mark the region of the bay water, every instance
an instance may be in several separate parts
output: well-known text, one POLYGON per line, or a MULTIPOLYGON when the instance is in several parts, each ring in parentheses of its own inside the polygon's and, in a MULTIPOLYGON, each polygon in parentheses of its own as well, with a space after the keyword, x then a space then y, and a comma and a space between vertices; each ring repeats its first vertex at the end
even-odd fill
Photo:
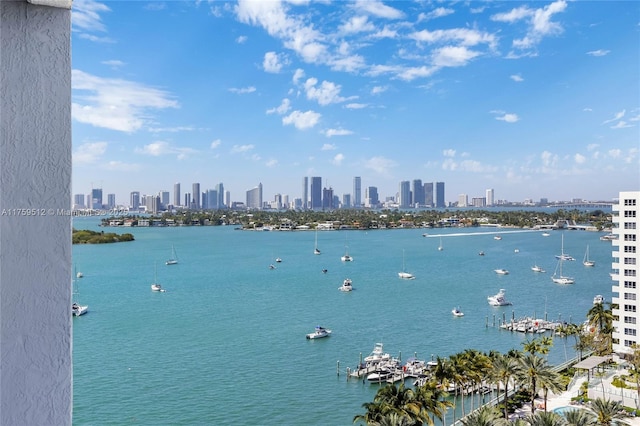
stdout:
MULTIPOLYGON (((611 243, 598 240, 602 233, 579 231, 551 231, 547 238, 539 231, 496 228, 409 229, 317 232, 320 255, 314 255, 315 231, 262 232, 237 230, 232 226, 198 227, 100 228, 97 218, 74 218, 74 228, 134 234, 135 242, 73 246, 73 266, 85 276, 77 281, 79 303, 90 305, 88 314, 73 319, 73 425, 350 425, 354 416, 365 412, 361 404, 372 401, 379 386, 347 377, 346 368, 354 368, 381 341, 386 352, 401 359, 446 357, 469 348, 484 351, 522 349, 522 343, 536 336, 502 330, 497 326, 501 320, 528 316, 581 323, 598 293, 611 301, 611 243), (577 260, 564 263, 564 274, 575 278, 575 284, 562 286, 551 282, 564 233, 564 250, 577 260), (487 298, 503 288, 513 306, 489 307, 487 298), (329 338, 314 340, 304 339, 318 324, 334 331, 329 338), (352 278, 354 291, 346 293, 337 290, 345 278, 352 278), (595 268, 581 265, 588 244, 595 268), (174 246, 179 260, 177 265, 164 265, 174 246), (404 258, 405 269, 417 277, 413 280, 399 280, 404 258), (157 280, 167 292, 152 292, 149 285, 157 280), (453 317, 451 309, 459 305, 465 317, 453 317), (546 274, 530 271, 534 263, 546 269, 546 274), (340 258, 348 250, 354 262, 342 262, 340 258), (494 273, 497 268, 508 269, 508 276, 494 273)), ((556 337, 548 362, 558 364, 573 356, 574 340, 556 337)))

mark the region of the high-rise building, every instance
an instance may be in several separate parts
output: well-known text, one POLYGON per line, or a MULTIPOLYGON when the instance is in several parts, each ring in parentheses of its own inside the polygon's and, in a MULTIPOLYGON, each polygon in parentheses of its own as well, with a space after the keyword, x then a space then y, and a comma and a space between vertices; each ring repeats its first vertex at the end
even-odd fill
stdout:
POLYGON ((401 181, 399 187, 399 201, 398 199, 399 208, 407 208, 411 207, 411 196, 410 181, 401 181))
POLYGON ((116 196, 116 195, 112 193, 111 194, 107 194, 107 204, 108 208, 114 208, 116 205, 116 200, 115 202, 116 196))
POLYGON ((217 197, 216 208, 219 209, 224 209, 225 207, 225 202, 224 197, 225 195, 224 186, 222 182, 216 185, 217 197))
POLYGON ((160 204, 159 208, 162 210, 167 209, 170 204, 170 192, 168 191, 160 191, 158 195, 159 195, 160 199, 160 204))
POLYGON ((361 177, 356 176, 358 177, 354 177, 353 184, 353 207, 358 208, 362 207, 361 186, 361 177))
POLYGON ((206 203, 205 205, 203 200, 203 208, 212 210, 217 209, 219 208, 218 201, 218 191, 216 190, 210 189, 206 191, 206 203))
POLYGON ((619 202, 612 207, 612 220, 615 226, 611 233, 618 238, 612 239, 612 279, 614 283, 612 287, 613 296, 612 300, 613 328, 612 338, 614 352, 627 355, 633 353, 635 345, 640 345, 640 288, 638 279, 640 267, 639 233, 640 225, 640 191, 619 192, 619 202))
POLYGON ((308 177, 304 177, 303 179, 302 200, 302 209, 307 209, 309 205, 309 182, 308 177))
POLYGON ((421 179, 414 179, 412 183, 412 200, 414 205, 424 206, 425 202, 425 194, 423 184, 421 179))
POLYGON ((85 208, 85 202, 84 198, 85 198, 84 194, 75 194, 74 197, 74 208, 85 208))
POLYGON ((193 208, 196 209, 200 209, 201 207, 201 201, 200 184, 198 183, 193 183, 192 186, 192 196, 193 208))
POLYGON ((436 182, 435 185, 435 207, 438 208, 444 208, 446 207, 445 198, 445 183, 443 182, 436 182))
POLYGON ((430 183, 425 183, 423 184, 424 192, 424 200, 425 206, 433 207, 434 205, 434 186, 433 182, 428 182, 430 183))
POLYGON ((351 200, 351 194, 343 194, 342 208, 350 208, 352 207, 351 200))
POLYGON ((494 204, 494 189, 487 189, 486 192, 485 196, 486 202, 486 206, 493 206, 494 204))
POLYGON ((190 209, 191 207, 192 209, 192 203, 191 194, 189 193, 185 193, 184 196, 184 202, 183 206, 190 209))
POLYGON ((365 207, 372 208, 376 208, 378 207, 380 203, 379 198, 377 187, 373 186, 370 186, 365 189, 365 207))
POLYGON ((91 203, 90 207, 93 209, 102 209, 103 205, 102 198, 102 189, 92 189, 91 196, 91 203))
POLYGON ((174 205, 177 206, 181 206, 181 192, 180 183, 175 183, 174 186, 174 205))
POLYGON ((230 191, 225 191, 224 199, 224 203, 227 208, 230 208, 231 206, 231 198, 230 191))
POLYGON ((258 186, 246 192, 246 207, 249 209, 262 209, 263 205, 262 200, 262 185, 260 182, 258 186))
POLYGON ((459 194, 458 199, 458 207, 467 207, 468 205, 468 195, 466 194, 459 194))
POLYGON ((322 195, 322 208, 325 209, 330 209, 328 210, 335 208, 333 200, 333 190, 330 186, 329 188, 323 188, 322 195))
POLYGON ((136 191, 134 191, 130 193, 130 209, 137 210, 139 209, 140 205, 140 192, 136 191))
POLYGON ((160 196, 146 195, 144 197, 146 209, 146 212, 149 213, 155 214, 156 213, 160 210, 160 196))
POLYGON ((311 188, 310 186, 311 192, 311 197, 310 208, 314 210, 322 208, 322 177, 312 177, 311 180, 311 188))

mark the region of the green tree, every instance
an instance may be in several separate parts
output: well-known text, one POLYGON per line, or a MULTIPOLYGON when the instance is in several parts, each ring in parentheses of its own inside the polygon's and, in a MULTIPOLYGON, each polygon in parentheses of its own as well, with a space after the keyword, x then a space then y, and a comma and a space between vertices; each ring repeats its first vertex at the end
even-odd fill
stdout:
POLYGON ((534 426, 565 426, 566 424, 565 419, 557 413, 551 412, 537 412, 526 417, 525 420, 529 425, 534 426))
POLYGON ((596 422, 595 417, 592 412, 582 409, 569 409, 561 413, 566 422, 567 426, 595 426, 596 422))
POLYGON ((593 411, 595 415, 596 425, 601 426, 614 426, 629 425, 629 423, 624 420, 630 416, 628 414, 624 409, 622 405, 619 402, 598 398, 591 401, 589 405, 591 410, 593 411))
POLYGON ((611 343, 612 343, 611 336, 613 329, 613 316, 611 307, 605 308, 604 303, 598 303, 593 305, 587 313, 587 317, 590 328, 593 328, 595 350, 597 355, 605 355, 612 352, 611 343))
POLYGON ((504 396, 503 400, 504 406, 504 418, 508 419, 508 394, 509 384, 511 380, 519 375, 521 366, 517 359, 507 354, 501 355, 494 358, 492 364, 492 370, 490 374, 490 380, 498 385, 498 394, 501 382, 504 386, 504 396))
POLYGON ((440 420, 444 423, 445 416, 448 409, 453 406, 452 402, 445 399, 448 395, 435 381, 430 381, 414 390, 416 400, 420 403, 422 412, 421 417, 425 419, 425 423, 430 426, 434 425, 434 417, 440 420))
POLYGON ((495 407, 483 406, 462 419, 461 422, 463 426, 495 426, 500 421, 501 417, 501 413, 495 407))
POLYGON ((528 389, 531 393, 531 413, 535 414, 535 398, 539 389, 539 382, 546 380, 545 377, 549 377, 551 368, 550 368, 545 359, 529 353, 520 359, 520 366, 519 379, 528 389))

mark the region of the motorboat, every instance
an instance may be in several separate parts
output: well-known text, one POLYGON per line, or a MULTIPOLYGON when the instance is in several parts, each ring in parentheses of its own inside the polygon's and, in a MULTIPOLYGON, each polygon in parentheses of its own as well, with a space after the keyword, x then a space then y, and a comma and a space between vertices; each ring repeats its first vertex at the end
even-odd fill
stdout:
POLYGON ((583 261, 583 265, 586 266, 591 267, 595 266, 595 261, 589 259, 589 247, 588 244, 586 250, 585 255, 583 261))
POLYGON ((366 377, 367 381, 372 382, 380 382, 384 381, 386 382, 387 380, 392 378, 394 373, 391 370, 387 369, 381 369, 371 373, 366 377))
POLYGON ((456 307, 451 310, 452 314, 457 317, 461 317, 464 316, 464 313, 461 311, 459 307, 456 307))
POLYGON ((494 235, 494 240, 502 240, 502 237, 498 235, 496 235, 495 237, 494 235))
POLYGON ((271 264, 269 265, 269 269, 273 270, 276 269, 275 265, 271 264))
POLYGON ((596 295, 593 300, 593 304, 596 305, 596 304, 600 304, 604 303, 604 297, 601 295, 596 295))
POLYGON ((501 269, 496 269, 493 271, 497 274, 501 275, 505 275, 509 274, 509 271, 505 269, 499 268, 501 269))
POLYGON ((83 273, 79 271, 76 274, 76 278, 81 278, 83 277, 83 273))
POLYGON ((391 360, 391 355, 384 352, 383 347, 383 343, 376 343, 372 352, 368 356, 364 358, 365 363, 369 364, 373 364, 381 362, 391 360))
POLYGON ((331 335, 332 331, 332 330, 319 326, 316 326, 314 332, 307 334, 306 333, 306 338, 309 339, 315 339, 327 337, 331 335))
POLYGON ((72 315, 75 316, 80 316, 88 312, 88 306, 86 305, 80 305, 77 303, 73 303, 72 306, 72 315))
POLYGON ((535 272, 542 273, 547 272, 544 269, 536 264, 535 265, 531 267, 531 270, 535 272))
POLYGON ((282 261, 283 260, 279 257, 278 256, 275 260, 276 263, 281 263, 282 261))
POLYGON ((341 285, 338 289, 341 291, 345 292, 349 292, 353 290, 352 284, 352 280, 350 278, 346 278, 343 282, 342 287, 341 285))
POLYGON ((440 241, 439 245, 437 249, 439 250, 437 251, 443 251, 442 237, 440 237, 440 241))
POLYGON ((156 283, 152 283, 154 284, 151 284, 151 290, 157 292, 165 292, 166 290, 162 288, 161 284, 156 283))
POLYGON ((505 295, 505 290, 501 288, 498 294, 492 296, 488 296, 488 303, 493 306, 502 306, 511 305, 512 303, 506 300, 505 295))
POLYGON ((607 234, 600 237, 601 242, 602 241, 608 241, 617 240, 618 238, 616 235, 612 234, 607 234))
POLYGON ((547 232, 543 232, 541 235, 544 237, 549 237, 550 235, 551 234, 547 232))
POLYGON ((481 251, 477 254, 480 256, 484 256, 485 255, 484 251, 481 251))
POLYGON ((519 249, 515 248, 517 249, 514 249, 514 253, 519 253, 519 249))

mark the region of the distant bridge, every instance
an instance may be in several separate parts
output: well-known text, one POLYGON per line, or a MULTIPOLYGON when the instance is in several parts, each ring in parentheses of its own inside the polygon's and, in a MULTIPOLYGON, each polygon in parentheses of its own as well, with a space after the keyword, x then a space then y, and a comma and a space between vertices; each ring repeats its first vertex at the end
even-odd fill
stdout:
POLYGON ((583 208, 602 208, 611 209, 614 203, 603 202, 593 203, 588 203, 585 202, 581 203, 572 203, 552 204, 547 207, 556 208, 578 209, 583 208))

